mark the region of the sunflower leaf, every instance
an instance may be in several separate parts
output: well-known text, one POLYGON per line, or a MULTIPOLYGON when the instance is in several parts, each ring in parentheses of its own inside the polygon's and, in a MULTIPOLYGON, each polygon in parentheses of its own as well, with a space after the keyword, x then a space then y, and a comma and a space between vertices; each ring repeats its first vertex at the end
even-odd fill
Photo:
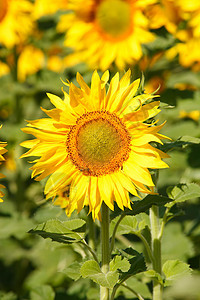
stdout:
MULTIPOLYGON (((180 184, 176 186, 169 186, 167 189, 167 195, 173 199, 175 203, 180 202, 184 202, 184 201, 199 197, 200 197, 200 187, 198 184, 192 183, 188 183, 190 184, 180 184)), ((171 206, 171 203, 170 203, 165 206, 171 206)))
POLYGON ((156 270, 151 269, 144 272, 144 273, 146 276, 151 278, 152 279, 156 279, 162 286, 163 284, 163 280, 160 274, 155 271, 156 270))
POLYGON ((77 261, 75 262, 63 270, 63 271, 67 276, 76 281, 77 280, 79 279, 81 275, 80 273, 81 263, 78 263, 77 261))
POLYGON ((130 263, 129 263, 127 258, 122 258, 121 256, 117 255, 116 255, 110 263, 110 270, 112 271, 121 270, 122 272, 126 272, 128 271, 130 267, 130 263))
POLYGON ((126 214, 132 215, 136 215, 142 212, 144 212, 149 209, 152 205, 162 206, 169 202, 173 201, 173 199, 160 195, 148 195, 140 201, 132 201, 131 208, 132 206, 132 210, 126 210, 126 214))
POLYGON ((135 250, 131 248, 127 248, 121 251, 122 258, 123 257, 125 257, 128 261, 130 265, 128 272, 123 272, 121 276, 120 275, 120 280, 119 284, 123 283, 126 280, 130 277, 138 273, 146 271, 146 267, 145 260, 143 254, 138 252, 135 250))
POLYGON ((175 141, 166 143, 162 145, 159 145, 159 148, 163 151, 165 152, 171 150, 175 148, 180 148, 184 149, 186 147, 191 145, 198 144, 200 143, 200 139, 195 137, 189 136, 182 136, 175 141))
POLYGON ((85 221, 80 219, 71 220, 62 222, 56 219, 52 219, 54 220, 49 220, 46 222, 38 225, 33 229, 28 232, 31 233, 37 234, 43 237, 44 238, 49 238, 55 241, 66 244, 74 242, 79 242, 83 237, 84 233, 80 232, 76 232, 77 230, 81 231, 81 226, 82 228, 85 223, 85 221))
MULTIPOLYGON (((137 233, 142 231, 148 225, 148 217, 145 213, 141 213, 141 217, 137 215, 138 216, 132 216, 128 215, 123 218, 119 224, 117 228, 117 234, 120 235, 134 233, 132 234, 137 234, 137 233)), ((110 236, 112 236, 113 232, 114 229, 119 219, 119 216, 117 217, 111 221, 110 230, 110 236)))
POLYGON ((165 276, 165 286, 168 286, 172 284, 174 280, 180 279, 182 277, 188 276, 191 274, 191 270, 188 264, 178 260, 169 260, 165 262, 162 269, 165 276))
POLYGON ((55 293, 53 289, 50 285, 43 285, 38 287, 37 287, 33 290, 30 292, 30 299, 33 300, 53 300, 55 297, 55 293))
POLYGON ((88 260, 90 261, 86 261, 82 266, 80 270, 80 272, 83 278, 89 278, 98 284, 104 287, 111 288, 115 287, 113 286, 117 283, 119 276, 119 274, 115 271, 110 271, 106 274, 102 272, 99 265, 96 261, 92 260, 88 260))

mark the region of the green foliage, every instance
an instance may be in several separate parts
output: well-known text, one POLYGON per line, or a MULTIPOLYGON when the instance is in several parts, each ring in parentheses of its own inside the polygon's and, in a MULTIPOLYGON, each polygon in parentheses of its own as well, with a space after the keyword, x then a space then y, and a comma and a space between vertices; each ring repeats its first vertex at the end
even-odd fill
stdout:
MULTIPOLYGON (((180 184, 177 186, 171 187, 171 186, 167 188, 167 190, 168 196, 175 200, 176 203, 181 202, 199 197, 200 197, 200 186, 194 183, 189 183, 191 184, 180 184)), ((169 205, 170 206, 172 203, 169 204, 169 205)))
POLYGON ((70 266, 63 270, 65 271, 62 272, 66 273, 67 276, 76 281, 77 280, 79 279, 81 275, 80 272, 81 264, 77 262, 74 262, 74 263, 70 265, 70 266))
POLYGON ((57 220, 50 220, 37 226, 33 229, 28 232, 32 233, 37 234, 43 237, 44 238, 50 238, 54 241, 69 244, 67 243, 78 242, 82 239, 83 239, 84 233, 80 232, 75 232, 75 230, 80 229, 85 223, 85 221, 80 219, 73 219, 75 220, 64 221, 64 222, 57 220))
POLYGON ((40 286, 31 291, 30 295, 30 299, 33 300, 54 300, 55 298, 55 293, 52 288, 51 286, 47 285, 42 285, 44 286, 40 286))
POLYGON ((119 270, 123 272, 127 272, 128 271, 130 267, 130 263, 129 263, 127 258, 122 258, 121 256, 117 255, 116 255, 110 263, 110 270, 113 271, 119 270))
POLYGON ((124 273, 120 276, 120 283, 124 282, 126 280, 130 277, 138 273, 142 272, 146 270, 146 266, 144 257, 142 253, 139 253, 135 250, 131 248, 127 248, 121 251, 120 250, 122 257, 124 257, 129 260, 128 261, 130 265, 128 272, 124 273))
POLYGON ((80 270, 80 272, 83 278, 89 278, 98 284, 104 287, 111 288, 113 288, 116 283, 117 283, 119 276, 119 275, 116 270, 114 271, 110 271, 106 274, 101 271, 100 267, 96 261, 92 260, 90 261, 88 261, 83 264, 80 270))
POLYGON ((165 286, 172 285, 173 281, 176 280, 180 279, 182 277, 187 276, 191 274, 191 270, 188 264, 185 263, 178 260, 167 260, 163 265, 163 266, 162 270, 165 276, 165 280, 164 284, 165 286))

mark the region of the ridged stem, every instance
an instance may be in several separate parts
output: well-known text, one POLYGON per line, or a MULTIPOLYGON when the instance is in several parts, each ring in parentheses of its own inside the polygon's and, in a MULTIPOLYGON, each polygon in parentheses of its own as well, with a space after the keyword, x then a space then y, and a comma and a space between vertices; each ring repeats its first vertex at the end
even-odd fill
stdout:
MULTIPOLYGON (((101 268, 102 272, 106 274, 107 273, 109 272, 110 254, 109 232, 109 209, 103 201, 102 206, 102 211, 101 232, 101 240, 102 260, 102 264, 101 268)), ((100 286, 100 300, 109 300, 109 288, 104 287, 100 286)))
MULTIPOLYGON (((159 237, 160 231, 159 211, 159 209, 157 206, 153 205, 150 209, 150 214, 151 232, 151 236, 153 259, 153 269, 158 273, 161 275, 161 267, 162 269, 161 262, 161 241, 159 237)), ((160 283, 155 279, 153 282, 153 300, 162 300, 162 287, 160 283)))

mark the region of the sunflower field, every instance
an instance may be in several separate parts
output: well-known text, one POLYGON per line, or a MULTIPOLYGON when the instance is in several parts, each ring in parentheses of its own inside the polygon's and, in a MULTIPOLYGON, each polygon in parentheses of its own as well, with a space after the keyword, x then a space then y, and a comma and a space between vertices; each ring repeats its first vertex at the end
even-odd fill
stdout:
POLYGON ((127 299, 146 300, 200 300, 200 1, 194 0, 0 0, 0 300, 123 300, 127 299))

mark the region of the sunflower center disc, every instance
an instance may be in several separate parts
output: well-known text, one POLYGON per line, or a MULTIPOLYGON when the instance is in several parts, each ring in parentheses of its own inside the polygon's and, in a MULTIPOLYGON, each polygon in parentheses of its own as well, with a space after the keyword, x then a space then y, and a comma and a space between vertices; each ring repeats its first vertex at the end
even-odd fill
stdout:
POLYGON ((120 136, 113 125, 111 125, 108 121, 99 119, 100 120, 91 121, 86 124, 80 130, 77 139, 77 148, 79 149, 79 153, 85 162, 88 162, 94 165, 102 165, 108 163, 112 157, 114 157, 120 149, 121 145, 121 140, 120 136))
POLYGON ((3 20, 7 12, 8 6, 8 1, 6 0, 0 0, 0 22, 3 20))
POLYGON ((108 1, 104 0, 99 6, 97 10, 96 15, 97 22, 100 27, 103 31, 104 32, 109 35, 113 38, 118 38, 125 34, 129 31, 131 23, 131 8, 129 3, 125 1, 121 0, 110 0, 108 1))
POLYGON ((76 125, 72 127, 68 135, 67 145, 69 156, 72 161, 84 175, 96 176, 105 175, 113 172, 122 167, 124 161, 128 159, 130 148, 130 138, 124 124, 122 122, 116 115, 109 113, 105 111, 101 112, 96 111, 88 113, 82 116, 77 120, 76 125))

